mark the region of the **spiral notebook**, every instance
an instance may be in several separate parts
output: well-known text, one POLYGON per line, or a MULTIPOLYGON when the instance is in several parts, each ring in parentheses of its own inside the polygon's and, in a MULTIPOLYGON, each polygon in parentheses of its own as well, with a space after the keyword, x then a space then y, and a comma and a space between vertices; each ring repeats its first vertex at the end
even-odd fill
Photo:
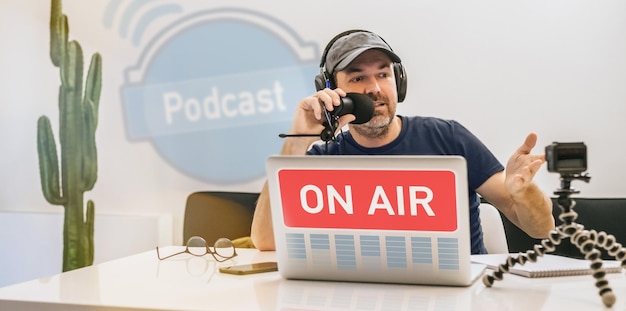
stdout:
MULTIPOLYGON (((551 277, 583 275, 590 275, 593 271, 590 267, 591 261, 583 259, 578 259, 550 254, 544 254, 544 256, 538 258, 536 262, 527 261, 524 265, 517 264, 509 268, 510 273, 530 278, 551 277)), ((520 254, 486 254, 484 255, 472 255, 472 261, 476 263, 486 264, 489 269, 497 269, 499 265, 504 264, 509 256, 517 257, 520 254)), ((622 272, 621 262, 612 260, 603 260, 603 267, 606 273, 618 273, 622 272)))

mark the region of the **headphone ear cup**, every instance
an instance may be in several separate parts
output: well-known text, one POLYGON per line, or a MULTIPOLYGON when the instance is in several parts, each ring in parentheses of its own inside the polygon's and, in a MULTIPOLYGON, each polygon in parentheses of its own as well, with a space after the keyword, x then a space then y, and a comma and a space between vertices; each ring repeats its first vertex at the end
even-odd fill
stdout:
POLYGON ((334 89, 335 87, 333 82, 332 79, 330 79, 325 71, 321 72, 315 76, 315 81, 314 79, 316 90, 319 91, 324 89, 328 86, 330 89, 334 89))
POLYGON ((396 86, 397 90, 398 102, 403 102, 406 96, 407 90, 407 78, 404 66, 400 63, 394 63, 393 67, 395 80, 396 80, 396 86))
POLYGON ((325 87, 326 89, 326 78, 324 74, 322 73, 320 73, 316 75, 314 80, 316 91, 319 91, 324 89, 325 87))

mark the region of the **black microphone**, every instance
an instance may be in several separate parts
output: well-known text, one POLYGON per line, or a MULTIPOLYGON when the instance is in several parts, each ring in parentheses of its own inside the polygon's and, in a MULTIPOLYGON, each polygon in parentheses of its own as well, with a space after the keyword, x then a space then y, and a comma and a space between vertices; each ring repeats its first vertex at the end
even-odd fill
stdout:
POLYGON ((351 114, 355 115, 355 120, 350 123, 361 124, 368 122, 373 117, 374 111, 374 101, 367 95, 359 93, 347 93, 346 96, 341 98, 341 102, 339 106, 335 106, 333 111, 327 111, 325 107, 322 106, 325 119, 323 123, 325 129, 319 134, 279 134, 280 138, 291 137, 318 136, 326 142, 335 140, 334 134, 338 123, 337 119, 342 116, 347 114, 351 114))
POLYGON ((362 124, 367 122, 373 117, 374 111, 374 102, 368 95, 359 93, 347 93, 346 96, 341 98, 341 104, 335 107, 333 111, 329 111, 330 115, 336 118, 340 117, 347 114, 351 114, 355 115, 356 119, 350 123, 357 124, 362 124))

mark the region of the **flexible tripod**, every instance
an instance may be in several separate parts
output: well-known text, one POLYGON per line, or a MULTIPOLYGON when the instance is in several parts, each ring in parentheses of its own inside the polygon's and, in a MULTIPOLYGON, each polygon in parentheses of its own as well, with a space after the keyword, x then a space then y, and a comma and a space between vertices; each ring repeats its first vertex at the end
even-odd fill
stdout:
POLYGON ((558 196, 557 203, 562 211, 559 218, 563 223, 550 233, 549 238, 543 239, 540 244, 536 244, 533 249, 520 254, 516 257, 509 256, 504 264, 499 265, 498 269, 490 275, 484 275, 483 280, 484 286, 491 287, 496 280, 502 280, 504 274, 509 272, 509 268, 517 264, 524 265, 527 261, 535 262, 547 252, 554 251, 564 238, 568 238, 584 255, 585 259, 591 261, 590 267, 593 271, 592 275, 596 280, 595 284, 605 306, 610 307, 615 303, 616 298, 605 277, 606 272, 602 265, 601 252, 597 249, 601 247, 607 251, 609 255, 621 261, 621 267, 626 268, 626 248, 616 241, 615 237, 602 231, 598 233, 594 230, 586 230, 582 224, 576 223, 577 213, 573 210, 575 203, 569 196, 580 192, 570 188, 571 181, 577 179, 588 182, 590 178, 587 174, 563 174, 561 178, 561 188, 553 192, 558 196))

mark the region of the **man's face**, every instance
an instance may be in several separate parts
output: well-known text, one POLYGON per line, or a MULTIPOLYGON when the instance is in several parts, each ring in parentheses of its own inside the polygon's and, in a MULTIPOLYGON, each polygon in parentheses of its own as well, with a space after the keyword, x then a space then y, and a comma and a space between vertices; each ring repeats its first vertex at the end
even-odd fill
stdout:
POLYGON ((360 55, 344 69, 336 73, 336 81, 337 86, 347 92, 352 92, 366 94, 374 101, 375 110, 374 115, 370 121, 364 124, 358 125, 350 124, 358 132, 365 131, 361 134, 373 134, 378 133, 389 125, 395 116, 397 103, 397 94, 396 83, 391 64, 391 59, 383 52, 373 49, 365 52, 360 55))

